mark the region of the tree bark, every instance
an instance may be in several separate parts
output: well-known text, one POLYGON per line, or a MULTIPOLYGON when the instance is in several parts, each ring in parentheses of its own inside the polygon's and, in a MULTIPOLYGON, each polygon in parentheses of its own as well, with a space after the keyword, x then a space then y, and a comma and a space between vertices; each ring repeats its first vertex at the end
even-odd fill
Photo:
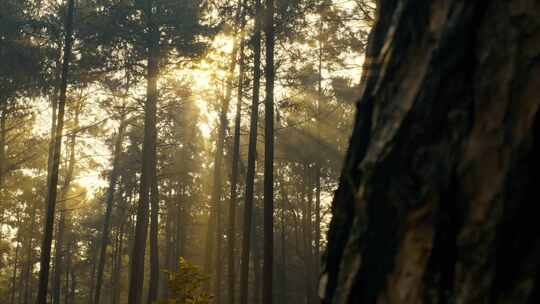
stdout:
POLYGON ((56 130, 55 134, 55 141, 50 180, 48 180, 48 189, 46 201, 47 208, 43 240, 41 247, 41 253, 38 291, 36 303, 41 304, 46 304, 48 279, 49 275, 52 238, 55 214, 57 192, 58 176, 62 139, 67 86, 69 67, 72 53, 74 8, 74 0, 68 0, 68 7, 65 30, 64 57, 61 78, 60 89, 60 93, 58 105, 58 113, 56 130))
POLYGON ((248 163, 246 177, 246 184, 243 229, 242 242, 241 266, 240 281, 240 304, 248 304, 248 286, 249 264, 251 235, 250 237, 253 207, 254 185, 256 155, 259 95, 261 70, 260 66, 261 56, 261 17, 262 9, 260 0, 255 0, 255 9, 256 13, 254 35, 253 39, 254 47, 254 69, 252 103, 251 107, 250 130, 248 149, 248 163))
POLYGON ((113 208, 113 204, 117 181, 119 176, 119 160, 122 149, 122 145, 125 129, 126 127, 125 116, 122 116, 118 132, 115 143, 113 155, 112 169, 109 178, 109 184, 105 201, 106 208, 101 236, 100 249, 95 289, 94 298, 94 304, 100 304, 101 288, 103 280, 103 275, 105 266, 106 254, 106 250, 109 242, 110 224, 113 208))
POLYGON ((395 1, 379 1, 377 22, 371 33, 363 77, 363 92, 359 101, 353 133, 338 188, 333 201, 333 216, 328 237, 329 241, 321 283, 325 303, 538 303, 540 288, 540 235, 530 227, 536 226, 539 209, 536 186, 540 177, 540 121, 539 110, 540 67, 538 41, 540 34, 540 5, 535 1, 395 1))
POLYGON ((265 149, 264 172, 264 235, 263 280, 263 299, 262 304, 273 304, 273 282, 274 256, 273 252, 274 248, 273 218, 274 206, 274 180, 273 176, 274 160, 274 79, 275 75, 274 66, 274 0, 266 0, 265 33, 266 38, 265 42, 266 50, 265 79, 266 79, 265 88, 266 95, 265 102, 265 149))

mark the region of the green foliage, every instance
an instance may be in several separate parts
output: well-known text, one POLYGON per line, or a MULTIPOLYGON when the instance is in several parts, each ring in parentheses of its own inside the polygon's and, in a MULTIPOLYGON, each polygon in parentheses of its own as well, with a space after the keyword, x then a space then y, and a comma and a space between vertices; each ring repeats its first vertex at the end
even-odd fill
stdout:
POLYGON ((208 277, 202 273, 198 267, 190 263, 183 258, 180 258, 179 263, 179 268, 177 272, 167 272, 168 276, 168 286, 171 292, 172 298, 167 300, 158 301, 157 304, 209 304, 212 298, 210 295, 203 291, 203 283, 208 280, 208 277))

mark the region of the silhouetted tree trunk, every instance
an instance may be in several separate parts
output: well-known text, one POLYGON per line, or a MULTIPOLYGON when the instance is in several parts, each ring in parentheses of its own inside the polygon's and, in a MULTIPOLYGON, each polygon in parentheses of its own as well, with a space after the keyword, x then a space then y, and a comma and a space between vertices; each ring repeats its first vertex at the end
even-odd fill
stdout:
POLYGON ((19 244, 21 240, 21 225, 22 221, 20 219, 20 213, 18 213, 17 216, 19 229, 17 229, 16 240, 15 255, 13 265, 13 270, 10 287, 11 287, 10 294, 10 304, 14 304, 15 298, 17 279, 17 273, 19 264, 19 254, 20 248, 19 244))
MULTIPOLYGON (((258 228, 260 220, 260 212, 259 208, 255 205, 253 209, 252 217, 251 234, 251 252, 253 259, 253 285, 252 292, 253 290, 252 301, 253 304, 261 304, 261 278, 262 280, 261 271, 261 251, 259 237, 258 228)), ((260 190, 257 192, 260 193, 260 190)))
MULTIPOLYGON (((177 218, 178 210, 175 205, 174 202, 169 199, 165 200, 166 207, 165 234, 165 252, 164 256, 165 262, 164 268, 169 271, 173 271, 175 270, 174 266, 175 252, 176 243, 175 245, 175 236, 173 232, 175 228, 175 222, 177 218)), ((167 299, 169 298, 170 292, 166 282, 162 279, 160 286, 160 294, 162 298, 167 299)), ((167 193, 167 198, 173 198, 172 189, 167 193)))
POLYGON ((149 290, 147 303, 151 304, 157 300, 159 281, 159 274, 160 270, 159 265, 158 239, 159 201, 159 194, 157 180, 157 163, 154 159, 154 166, 152 175, 151 198, 151 213, 150 236, 150 271, 149 290))
MULTIPOLYGON (((119 234, 117 242, 116 256, 115 267, 113 275, 113 292, 111 304, 118 304, 120 299, 121 285, 121 281, 120 283, 121 278, 120 276, 122 268, 122 259, 124 251, 124 240, 126 221, 122 220, 119 229, 119 234)), ((124 210, 121 215, 122 219, 125 216, 124 210)))
POLYGON ((73 177, 75 166, 75 151, 77 131, 79 127, 79 117, 81 109, 80 105, 76 105, 73 130, 71 132, 69 149, 69 153, 66 171, 66 175, 64 178, 64 182, 61 188, 60 201, 60 217, 57 229, 57 233, 55 245, 55 251, 53 281, 52 287, 53 303, 56 304, 60 304, 61 288, 62 290, 61 281, 64 267, 64 238, 66 233, 67 209, 67 203, 69 190, 73 177))
POLYGON ((77 279, 75 269, 75 267, 70 267, 70 274, 71 280, 69 296, 69 301, 67 302, 75 304, 77 285, 77 279))
POLYGON ((303 229, 302 227, 304 244, 303 249, 303 253, 306 278, 305 277, 307 303, 311 304, 315 302, 316 294, 314 285, 315 281, 314 267, 313 248, 312 244, 313 242, 312 209, 313 203, 313 179, 312 168, 310 168, 309 164, 305 164, 305 175, 304 186, 306 195, 306 199, 303 211, 303 229))
POLYGON ((236 214, 238 190, 240 147, 241 115, 243 96, 243 86, 245 67, 245 9, 245 0, 239 0, 240 17, 239 24, 240 25, 239 36, 240 43, 239 52, 239 70, 235 119, 234 137, 232 157, 231 187, 230 192, 229 219, 227 236, 228 244, 228 304, 234 304, 236 287, 235 256, 236 222, 236 214))
MULTIPOLYGON (((281 242, 281 269, 280 273, 281 289, 281 298, 279 303, 287 303, 287 259, 286 228, 286 216, 287 212, 286 199, 286 195, 284 189, 283 179, 281 177, 278 181, 280 187, 281 197, 281 221, 280 225, 281 235, 280 234, 281 242)), ((278 178, 280 177, 279 170, 278 172, 278 178)))
POLYGON ((273 169, 274 165, 274 72, 274 0, 266 0, 265 29, 266 62, 265 67, 265 90, 266 94, 265 103, 265 145, 264 178, 264 208, 263 217, 264 229, 263 286, 262 297, 263 299, 262 304, 273 304, 273 267, 274 256, 273 252, 274 246, 273 221, 274 201, 273 169))
POLYGON ((144 266, 147 234, 149 218, 149 210, 150 190, 152 178, 152 173, 156 165, 156 141, 157 133, 156 128, 157 88, 159 48, 159 31, 153 21, 153 10, 154 6, 152 0, 146 0, 143 14, 146 19, 148 31, 147 87, 145 109, 144 138, 142 156, 142 169, 140 181, 139 196, 139 203, 137 209, 135 233, 130 262, 130 279, 128 299, 128 304, 140 304, 141 302, 144 277, 144 266))
POLYGON ((98 254, 99 252, 99 248, 100 247, 96 246, 92 249, 91 254, 91 271, 90 278, 88 302, 89 304, 93 304, 94 299, 95 287, 95 283, 97 264, 98 254))
MULTIPOLYGON (((7 106, 7 102, 4 100, 0 106, 0 201, 3 201, 4 177, 4 173, 5 169, 4 169, 6 162, 6 126, 7 106)), ((4 220, 4 208, 3 203, 0 207, 0 225, 2 225, 4 220)), ((2 233, 0 231, 0 238, 2 237, 2 233)))
POLYGON ((98 264, 94 298, 94 304, 100 304, 101 288, 106 258, 106 250, 109 242, 110 228, 110 223, 113 209, 113 205, 117 181, 119 176, 119 160, 122 149, 123 138, 126 126, 125 116, 122 116, 114 147, 112 166, 112 169, 109 178, 109 184, 106 196, 105 203, 106 209, 103 222, 103 226, 101 234, 101 241, 99 245, 99 259, 98 264))
MULTIPOLYGON (((316 194, 315 201, 315 250, 315 273, 318 279, 320 271, 321 258, 320 255, 321 221, 321 173, 322 167, 320 159, 318 157, 315 161, 314 171, 315 169, 315 182, 316 194)), ((323 51, 323 43, 321 39, 319 42, 318 62, 317 89, 316 116, 317 125, 316 126, 316 139, 320 145, 321 139, 320 129, 322 125, 321 116, 321 106, 323 94, 322 85, 323 51)), ((319 23, 319 34, 322 38, 323 32, 323 20, 321 16, 319 23)))
POLYGON ((538 303, 540 287, 540 236, 536 230, 539 211, 537 185, 540 178, 540 122, 539 109, 540 67, 538 41, 540 33, 540 4, 536 1, 397 1, 379 1, 378 19, 370 37, 363 80, 363 88, 349 149, 333 204, 333 217, 328 237, 329 241, 324 273, 321 281, 325 303, 538 303))
POLYGON ((21 276, 21 282, 20 286, 24 286, 22 291, 19 291, 19 300, 21 300, 21 292, 22 292, 22 303, 26 304, 30 302, 32 293, 31 286, 31 275, 33 271, 34 259, 32 253, 34 248, 34 244, 33 239, 36 222, 36 208, 31 208, 30 217, 30 231, 27 235, 26 244, 22 246, 25 247, 25 263, 23 267, 23 272, 21 276))
POLYGON ((241 266, 240 281, 240 304, 248 304, 248 298, 249 259, 250 258, 251 236, 250 236, 252 221, 255 170, 256 158, 257 133, 258 121, 258 111, 260 83, 261 70, 260 66, 261 56, 261 17, 262 9, 260 0, 255 0, 255 9, 256 13, 254 34, 253 38, 254 52, 254 67, 253 88, 250 123, 250 130, 248 152, 248 160, 246 176, 246 182, 244 214, 242 240, 241 266))
POLYGON ((72 266, 71 250, 72 250, 70 241, 68 244, 66 250, 66 269, 64 275, 65 275, 64 296, 64 302, 65 304, 69 304, 70 286, 70 274, 72 266))
POLYGON ((53 158, 52 165, 46 200, 46 204, 47 208, 46 213, 43 241, 41 247, 40 269, 39 276, 39 282, 37 299, 36 303, 41 304, 46 304, 48 279, 49 275, 52 238, 54 224, 57 190, 59 165, 60 161, 61 149, 63 130, 67 86, 69 67, 72 51, 72 47, 73 39, 72 35, 73 29, 74 5, 74 0, 68 0, 68 7, 65 30, 64 55, 60 87, 60 93, 58 105, 58 113, 55 137, 54 153, 53 158))
MULTIPOLYGON (((222 194, 222 172, 223 156, 226 132, 228 128, 228 122, 227 115, 229 108, 232 92, 234 72, 237 62, 239 35, 234 39, 228 71, 226 90, 220 113, 220 118, 218 136, 216 144, 216 152, 214 166, 214 176, 212 198, 212 203, 215 204, 214 209, 215 214, 211 216, 210 221, 214 219, 216 227, 208 226, 215 229, 215 240, 216 252, 214 258, 214 265, 216 272, 214 286, 214 303, 219 304, 221 301, 221 281, 223 266, 221 250, 222 248, 222 237, 223 233, 222 222, 222 208, 221 204, 222 194)), ((207 258, 213 255, 208 249, 206 254, 207 258)))

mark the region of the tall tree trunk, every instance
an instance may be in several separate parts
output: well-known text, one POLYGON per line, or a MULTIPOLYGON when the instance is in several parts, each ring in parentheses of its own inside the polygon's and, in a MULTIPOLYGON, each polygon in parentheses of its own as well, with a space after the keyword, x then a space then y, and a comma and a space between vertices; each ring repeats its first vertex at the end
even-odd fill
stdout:
POLYGON ((77 283, 76 276, 75 267, 71 267, 70 275, 71 277, 70 293, 69 298, 69 303, 75 304, 76 302, 76 297, 77 283))
POLYGON ((55 247, 55 254, 54 263, 55 267, 53 275, 53 287, 52 285, 53 304, 60 304, 61 286, 61 278, 63 274, 63 269, 64 263, 63 259, 64 255, 64 239, 66 231, 67 211, 67 198, 74 173, 75 165, 75 151, 77 131, 79 127, 79 117, 81 109, 81 105, 76 105, 73 129, 71 133, 69 150, 68 163, 66 170, 66 175, 64 178, 64 182, 61 188, 60 199, 60 217, 57 229, 57 233, 55 247))
POLYGON ((257 206, 254 206, 252 215, 251 234, 252 241, 251 242, 251 250, 253 258, 253 287, 252 304, 261 304, 261 257, 260 242, 257 241, 260 235, 257 232, 257 228, 259 224, 259 211, 257 206))
MULTIPOLYGON (((321 231, 320 227, 321 223, 321 174, 322 166, 321 161, 318 157, 315 161, 315 186, 316 190, 315 205, 315 272, 317 279, 320 273, 321 256, 320 258, 320 247, 321 231)), ((316 116, 316 139, 320 145, 321 140, 322 141, 320 129, 322 125, 321 118, 321 106, 323 94, 322 83, 323 51, 324 53, 322 40, 319 40, 318 65, 317 93, 316 116)), ((323 30, 323 20, 322 16, 319 22, 319 34, 322 38, 323 30)))
MULTIPOLYGON (((34 245, 33 238, 36 222, 36 208, 31 208, 30 219, 31 220, 30 227, 30 231, 27 238, 25 248, 26 246, 25 259, 25 263, 22 275, 21 280, 24 285, 22 296, 22 303, 26 304, 30 303, 31 297, 31 282, 34 260, 33 262, 32 252, 34 245)), ((21 298, 21 293, 19 293, 19 301, 21 298)))
POLYGON ((157 135, 156 126, 157 92, 159 44, 159 32, 156 26, 153 22, 153 9, 154 5, 152 0, 146 0, 145 4, 144 15, 149 28, 148 41, 147 78, 147 96, 145 104, 145 112, 144 135, 142 162, 142 168, 139 193, 139 203, 137 208, 136 223, 134 241, 130 263, 130 279, 128 299, 128 304, 140 304, 141 302, 144 277, 144 266, 147 234, 149 218, 149 209, 150 191, 153 169, 156 164, 156 139, 157 135))
POLYGON ((116 186, 119 175, 119 161, 121 153, 124 134, 126 126, 125 115, 123 115, 121 119, 119 128, 114 147, 112 169, 109 178, 109 183, 105 201, 106 209, 103 222, 103 227, 101 233, 101 240, 99 244, 99 256, 95 288, 94 299, 94 304, 100 304, 101 289, 106 258, 106 250, 109 242, 110 228, 110 223, 113 209, 113 205, 116 186))
MULTIPOLYGON (((4 198, 4 175, 7 157, 6 159, 6 127, 7 105, 7 101, 3 101, 0 107, 0 202, 5 202, 4 198)), ((4 204, 0 204, 0 226, 3 225, 4 219, 5 208, 4 204)), ((0 238, 2 238, 2 233, 0 230, 0 238)))
POLYGON ((17 216, 19 222, 18 225, 19 228, 17 229, 16 242, 15 254, 13 266, 13 272, 11 280, 10 300, 10 304, 14 304, 15 298, 16 289, 17 273, 18 268, 19 264, 19 254, 20 248, 19 244, 21 240, 21 222, 19 217, 20 215, 19 213, 17 216))
POLYGON ((122 268, 122 259, 124 251, 124 238, 126 222, 124 219, 120 225, 119 231, 120 230, 118 239, 117 244, 117 252, 114 271, 113 276, 113 292, 111 304, 118 304, 119 302, 121 290, 121 278, 120 276, 122 268))
MULTIPOLYGON (((281 285, 281 296, 280 303, 287 303, 287 262, 286 227, 286 206, 285 199, 282 192, 281 203, 281 228, 280 226, 281 233, 280 238, 281 236, 281 267, 280 277, 281 285)), ((280 180, 280 185, 282 182, 280 180)))
MULTIPOLYGON (((174 249, 175 248, 173 231, 174 227, 174 221, 178 212, 177 208, 174 208, 173 202, 170 200, 173 196, 171 188, 167 193, 167 197, 168 198, 164 199, 166 206, 165 235, 165 239, 164 268, 169 271, 174 271, 174 258, 175 254, 174 249)), ((169 298, 170 293, 166 280, 162 280, 160 286, 160 296, 165 299, 169 298)))
POLYGON ((245 50, 245 35, 244 31, 245 27, 245 0, 239 0, 240 11, 240 26, 239 37, 240 41, 239 58, 239 70, 237 94, 237 99, 235 119, 234 138, 232 158, 231 187, 230 193, 229 216, 229 221, 227 237, 228 243, 228 304, 234 304, 236 287, 235 256, 236 222, 236 214, 238 190, 239 169, 240 151, 241 112, 242 110, 244 73, 245 50))
POLYGON ((261 69, 260 67, 261 55, 261 20, 262 9, 260 0, 255 0, 255 7, 256 14, 255 19, 255 25, 253 41, 254 47, 254 69, 252 103, 251 107, 250 130, 248 153, 248 161, 246 177, 246 182, 244 214, 242 244, 240 283, 240 304, 248 304, 248 282, 249 268, 250 246, 251 236, 250 238, 253 207, 254 185, 256 158, 257 131, 258 123, 258 114, 259 96, 261 69))
POLYGON ((57 192, 58 177, 63 131, 66 96, 69 67, 72 53, 74 8, 74 0, 68 0, 68 7, 65 30, 65 37, 63 63, 60 87, 60 93, 58 105, 58 113, 54 149, 50 180, 48 180, 48 188, 46 202, 47 207, 43 240, 41 247, 41 253, 38 291, 36 304, 46 304, 48 280, 50 267, 51 246, 52 242, 57 192))
POLYGON ((306 285, 306 295, 307 303, 310 304, 314 303, 316 294, 314 286, 315 280, 314 270, 312 238, 313 233, 312 216, 313 194, 313 186, 312 188, 313 177, 312 170, 307 163, 305 166, 305 189, 307 201, 306 202, 303 211, 303 233, 304 245, 303 251, 305 270, 306 277, 305 281, 306 285))
POLYGON ((160 270, 159 263, 158 240, 159 202, 159 197, 157 175, 157 161, 153 160, 155 165, 152 171, 151 202, 151 213, 150 236, 150 274, 148 298, 147 303, 152 304, 157 300, 159 284, 159 274, 160 270))
MULTIPOLYGON (((232 88, 232 77, 237 59, 237 39, 235 39, 229 69, 226 93, 220 114, 219 132, 214 165, 214 180, 212 197, 212 201, 215 205, 213 209, 215 213, 212 217, 216 226, 215 227, 215 244, 216 252, 214 256, 214 265, 216 272, 214 286, 214 291, 215 303, 218 304, 221 302, 221 280, 223 267, 221 250, 222 248, 222 208, 221 204, 222 194, 222 172, 223 156, 226 132, 228 125, 227 113, 229 108, 232 88)), ((207 249, 207 256, 211 258, 212 254, 207 249)))
POLYGON ((71 250, 71 245, 68 241, 68 243, 66 251, 66 260, 67 258, 66 265, 65 276, 64 297, 64 302, 65 304, 69 304, 70 283, 70 274, 72 265, 71 250))
MULTIPOLYGON (((216 152, 214 166, 214 174, 212 198, 211 200, 214 205, 212 207, 214 214, 211 213, 209 220, 209 231, 212 232, 215 227, 215 240, 216 251, 214 265, 216 272, 214 286, 214 302, 217 304, 221 303, 221 282, 223 266, 221 250, 222 248, 222 237, 223 233, 222 222, 222 208, 221 203, 222 193, 222 165, 226 131, 228 128, 228 122, 227 115, 229 108, 233 86, 234 71, 237 64, 238 50, 238 42, 242 35, 242 31, 238 31, 237 35, 234 39, 227 77, 227 82, 225 95, 220 113, 218 137, 216 144, 216 152), (214 228, 211 224, 213 220, 215 224, 214 228)), ((208 247, 206 251, 205 271, 209 271, 209 266, 212 255, 210 241, 207 241, 208 247)), ((237 22, 236 26, 240 28, 239 24, 240 16, 242 10, 241 5, 238 5, 237 14, 237 22)), ((208 236, 212 237, 209 232, 208 236)))
POLYGON ((264 226, 264 247, 263 270, 263 293, 262 291, 263 304, 273 304, 273 267, 274 256, 273 252, 274 246, 273 221, 274 203, 273 193, 274 193, 273 175, 274 149, 274 76, 275 78, 274 64, 274 0, 266 0, 265 29, 266 62, 265 67, 265 90, 266 94, 265 103, 265 145, 264 178, 264 214, 263 218, 264 226))
POLYGON ((379 1, 378 20, 371 34, 363 79, 363 94, 359 101, 355 124, 340 183, 333 202, 333 217, 328 237, 329 243, 322 282, 324 303, 537 303, 540 295, 540 236, 535 229, 539 210, 537 186, 540 172, 540 125, 538 89, 540 85, 540 50, 537 43, 540 32, 540 7, 536 1, 397 1, 379 1))
POLYGON ((54 266, 53 270, 52 291, 52 304, 60 304, 61 282, 61 277, 63 269, 63 254, 64 256, 63 247, 66 221, 65 208, 66 208, 63 199, 61 204, 60 218, 58 224, 56 236, 55 249, 54 266))
POLYGON ((316 276, 315 282, 319 280, 318 279, 320 273, 321 255, 320 257, 321 241, 321 167, 316 164, 315 171, 315 229, 314 234, 315 232, 315 238, 314 242, 315 250, 314 257, 315 263, 314 268, 316 276))
POLYGON ((91 271, 90 278, 88 302, 89 304, 93 304, 95 291, 95 283, 97 265, 98 253, 99 248, 96 245, 91 251, 91 271))

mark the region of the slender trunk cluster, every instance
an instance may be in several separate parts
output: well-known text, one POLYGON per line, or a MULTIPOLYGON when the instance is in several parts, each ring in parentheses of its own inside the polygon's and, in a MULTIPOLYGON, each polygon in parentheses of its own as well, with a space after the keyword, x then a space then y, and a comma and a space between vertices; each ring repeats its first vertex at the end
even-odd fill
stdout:
MULTIPOLYGON (((156 115, 158 95, 157 88, 159 45, 159 34, 158 30, 153 22, 153 0, 146 0, 144 12, 149 31, 147 44, 148 48, 147 69, 147 87, 145 107, 144 132, 144 138, 142 156, 142 169, 139 190, 139 201, 137 209, 135 232, 130 263, 130 278, 128 300, 128 304, 140 304, 142 300, 142 294, 144 275, 144 264, 145 258, 147 233, 149 220, 149 207, 152 183, 154 172, 156 165, 156 139, 157 135, 156 124, 156 115)), ((151 267, 159 267, 159 265, 152 264, 151 267)), ((152 291, 148 296, 156 295, 152 291)), ((153 280, 151 287, 156 286, 153 280)), ((152 300, 149 296, 149 301, 152 300)), ((154 280, 158 278, 153 277, 154 280)))
POLYGON ((239 70, 237 94, 234 134, 232 157, 231 187, 230 192, 229 215, 229 219, 227 235, 228 243, 228 254, 227 258, 228 270, 228 304, 235 304, 236 277, 235 252, 236 228, 236 214, 238 190, 239 171, 240 151, 240 137, 243 94, 243 86, 245 67, 244 68, 245 54, 245 35, 244 31, 245 25, 245 0, 239 0, 239 7, 240 10, 239 15, 239 57, 238 62, 239 70))
POLYGON ((260 0, 255 0, 255 7, 256 16, 255 21, 255 26, 253 38, 254 61, 253 74, 253 88, 251 109, 248 150, 248 158, 245 187, 245 198, 242 241, 241 266, 240 279, 240 304, 248 304, 248 282, 251 241, 251 232, 254 194, 254 183, 256 160, 257 132, 258 123, 259 97, 261 69, 260 67, 261 55, 261 22, 260 17, 262 14, 262 6, 260 0))
POLYGON ((101 239, 100 244, 97 275, 94 298, 94 304, 100 304, 101 288, 103 281, 103 274, 105 266, 106 250, 109 242, 110 234, 110 225, 113 208, 113 203, 117 182, 119 175, 119 161, 126 124, 125 117, 123 116, 120 122, 120 127, 119 127, 114 147, 114 154, 112 164, 112 169, 109 178, 109 183, 107 193, 105 199, 105 203, 106 209, 103 222, 103 227, 101 233, 101 239))
POLYGON ((52 289, 53 299, 53 304, 60 304, 61 288, 62 290, 61 281, 61 276, 63 275, 65 242, 67 220, 67 205, 69 189, 74 176, 75 162, 75 151, 77 132, 79 125, 79 117, 81 109, 79 105, 76 105, 74 123, 74 127, 71 133, 70 139, 68 163, 63 185, 61 187, 59 204, 60 208, 60 217, 58 225, 55 246, 54 268, 52 289))
POLYGON ((46 304, 47 292, 50 264, 51 248, 56 205, 58 178, 61 150, 63 131, 67 88, 69 67, 72 53, 73 35, 74 0, 68 0, 68 7, 65 30, 65 36, 62 73, 61 74, 60 93, 58 105, 58 114, 55 134, 55 140, 53 158, 51 169, 50 179, 48 180, 46 204, 47 207, 43 240, 41 247, 39 282, 37 300, 37 304, 46 304))

